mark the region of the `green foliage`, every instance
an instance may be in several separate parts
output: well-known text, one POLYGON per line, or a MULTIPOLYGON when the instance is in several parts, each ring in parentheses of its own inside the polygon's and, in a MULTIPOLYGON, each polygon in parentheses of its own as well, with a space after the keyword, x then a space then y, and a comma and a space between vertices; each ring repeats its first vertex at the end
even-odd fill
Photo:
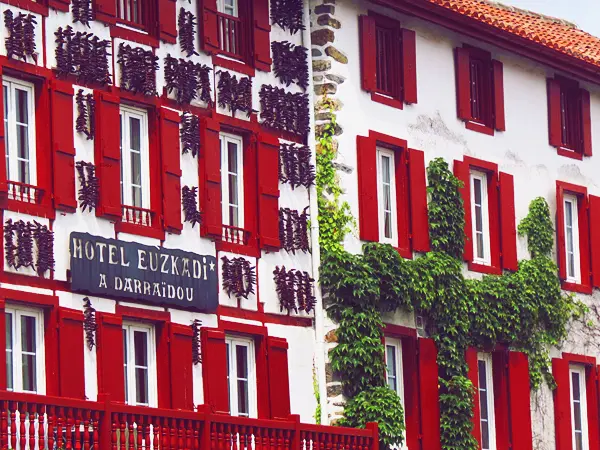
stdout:
POLYGON ((521 222, 518 227, 519 236, 527 236, 527 241, 528 249, 532 257, 543 256, 550 257, 553 245, 553 226, 548 205, 543 198, 536 198, 529 204, 529 213, 521 222))
POLYGON ((321 406, 321 399, 318 380, 316 369, 313 364, 313 393, 315 397, 316 403, 316 407, 314 415, 315 423, 319 425, 321 424, 321 415, 322 411, 321 406))

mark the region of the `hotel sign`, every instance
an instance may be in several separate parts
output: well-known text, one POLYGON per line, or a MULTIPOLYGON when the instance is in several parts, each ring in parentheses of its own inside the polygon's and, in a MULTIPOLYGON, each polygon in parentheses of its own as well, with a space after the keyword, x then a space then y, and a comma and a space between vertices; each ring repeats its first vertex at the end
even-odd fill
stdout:
POLYGON ((218 304, 217 283, 217 262, 214 256, 197 254, 175 249, 142 245, 137 243, 122 241, 95 236, 86 233, 72 232, 70 236, 70 251, 71 285, 73 290, 99 296, 110 296, 168 306, 191 308, 207 312, 214 312, 218 304))

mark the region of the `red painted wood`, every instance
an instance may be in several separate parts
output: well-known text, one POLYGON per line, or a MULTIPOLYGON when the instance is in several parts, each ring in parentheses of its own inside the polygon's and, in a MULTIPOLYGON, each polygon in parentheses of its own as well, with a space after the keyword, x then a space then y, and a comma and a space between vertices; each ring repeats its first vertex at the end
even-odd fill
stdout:
POLYGON ((494 107, 493 111, 494 115, 494 128, 499 131, 505 131, 506 128, 505 123, 504 98, 503 73, 503 65, 500 61, 492 60, 493 76, 493 95, 494 107))
POLYGON ((590 95, 589 91, 580 88, 581 104, 582 130, 582 148, 584 156, 592 156, 592 131, 591 116, 590 95))
POLYGON ((441 450, 440 435, 440 418, 439 395, 439 379, 437 361, 437 350, 433 339, 418 338, 418 344, 419 356, 418 360, 419 376, 420 409, 421 419, 421 448, 428 450, 441 450))
POLYGON ((361 76, 362 88, 367 91, 371 92, 376 90, 376 45, 375 20, 374 16, 363 15, 359 16, 360 48, 361 76))
POLYGON ((560 85, 558 81, 554 79, 547 79, 548 110, 549 140, 550 145, 556 147, 562 147, 561 117, 560 94, 560 85))
POLYGON ((96 19, 110 24, 114 23, 117 13, 117 3, 113 0, 94 0, 93 5, 96 19))
POLYGON ((496 271, 501 270, 501 259, 500 255, 501 251, 501 219, 500 214, 499 183, 498 172, 487 172, 488 188, 489 229, 490 237, 490 243, 491 265, 496 271))
POLYGON ((559 276, 560 280, 565 280, 567 276, 566 267, 566 250, 565 241, 564 218, 564 202, 563 204, 564 189, 561 183, 557 180, 556 187, 556 222, 557 244, 557 252, 559 276))
MULTIPOLYGON (((0 357, 2 361, 6 361, 6 324, 5 305, 4 298, 0 298, 0 357)), ((7 384, 7 376, 6 369, 0 371, 0 390, 6 390, 7 384)), ((0 441, 0 445, 4 445, 4 443, 0 441)))
POLYGON ((176 0, 158 0, 158 15, 159 33, 160 39, 168 43, 176 44, 177 38, 177 9, 176 0))
POLYGON ((193 397, 193 375, 192 348, 192 331, 191 327, 177 324, 170 324, 170 360, 172 404, 172 408, 177 409, 192 410, 194 406, 193 397))
POLYGON ((227 380, 227 362, 225 338, 225 333, 219 330, 206 328, 202 328, 201 336, 202 342, 202 354, 203 362, 202 367, 203 375, 204 397, 204 402, 212 407, 215 412, 229 413, 228 389, 227 380))
POLYGON ((97 336, 97 358, 98 390, 99 394, 109 394, 111 400, 125 402, 125 391, 123 371, 124 364, 123 343, 122 317, 118 315, 103 313, 96 313, 97 325, 98 325, 97 336))
POLYGON ((589 211, 587 192, 583 195, 578 195, 578 214, 579 236, 580 258, 581 285, 588 287, 591 287, 590 256, 590 228, 588 211, 589 211))
POLYGON ((272 337, 267 337, 268 364, 270 405, 271 419, 286 419, 290 414, 290 388, 289 377, 288 354, 288 344, 286 340, 282 338, 272 337))
POLYGON ((254 65, 257 70, 269 72, 271 68, 272 61, 270 53, 270 49, 271 45, 270 40, 270 33, 271 29, 269 11, 269 0, 255 0, 252 2, 254 17, 254 65))
POLYGON ((161 108, 160 113, 160 124, 162 168, 162 177, 163 183, 162 190, 163 194, 162 203, 164 226, 167 231, 179 233, 183 227, 182 223, 181 200, 181 183, 180 150, 179 127, 180 116, 177 112, 161 108))
POLYGON ((464 228, 465 239, 463 257, 465 261, 472 261, 473 257, 472 226, 471 220, 470 195, 470 180, 469 165, 461 161, 455 160, 453 170, 455 176, 463 182, 463 187, 459 189, 463 200, 463 204, 465 219, 465 230, 464 228))
POLYGON ((357 167, 359 198, 359 230, 361 240, 379 242, 379 235, 377 191, 377 163, 376 140, 370 137, 357 136, 357 167))
POLYGON ((500 228, 501 250, 502 256, 501 260, 503 269, 515 271, 518 270, 517 249, 516 219, 515 214, 514 183, 512 175, 501 172, 499 174, 499 192, 500 214, 500 228))
POLYGON ((592 279, 592 286, 600 288, 600 227, 596 224, 600 224, 600 197, 592 195, 589 195, 589 213, 590 233, 590 260, 592 279))
POLYGON ((257 143, 258 177, 258 229, 260 237, 260 246, 263 248, 278 248, 281 246, 279 238, 279 181, 278 177, 279 157, 279 141, 277 137, 273 135, 263 133, 259 133, 257 143))
POLYGON ((569 361, 557 358, 552 358, 552 372, 557 386, 553 393, 554 401, 555 426, 556 442, 556 450, 572 450, 572 431, 570 398, 571 400, 570 386, 569 361))
POLYGON ((171 392, 172 382, 171 384, 170 351, 170 322, 157 322, 155 326, 156 341, 157 375, 158 408, 172 408, 171 401, 172 397, 171 392))
POLYGON ((404 406, 406 430, 406 446, 409 448, 419 448, 420 421, 419 412, 419 384, 418 373, 417 350, 417 337, 404 335, 401 337, 402 349, 402 361, 404 389, 404 406))
POLYGON ((397 249, 402 258, 411 259, 413 255, 411 248, 410 230, 411 226, 410 201, 410 192, 408 166, 408 155, 405 143, 403 146, 398 148, 394 148, 394 157, 396 196, 397 232, 398 240, 397 249))
POLYGON ((417 81, 416 58, 416 39, 414 30, 403 29, 401 30, 402 42, 402 50, 403 90, 403 99, 405 103, 412 104, 417 103, 417 81))
POLYGON ((430 251, 427 193, 426 177, 424 152, 413 149, 409 149, 409 168, 410 190, 411 227, 412 243, 412 250, 419 252, 426 252, 430 251))
MULTIPOLYGON (((35 136, 37 149, 51 149, 51 141, 50 96, 51 90, 50 79, 34 79, 35 89, 35 110, 37 124, 35 136)), ((37 187, 47 193, 51 194, 52 190, 52 151, 36 151, 37 175, 37 187)), ((52 194, 43 196, 36 212, 40 215, 53 218, 55 213, 52 202, 52 194)), ((23 202, 13 202, 15 203, 23 205, 23 202)))
POLYGON ((58 310, 58 332, 59 374, 59 392, 61 396, 65 397, 85 399, 84 347, 83 324, 84 317, 82 312, 61 307, 58 310))
POLYGON ((202 118, 200 125, 200 138, 201 146, 199 159, 200 201, 201 210, 203 214, 201 230, 204 235, 221 236, 222 221, 221 208, 221 158, 219 134, 219 125, 214 119, 206 118, 202 118))
POLYGON ((204 51, 208 53, 212 53, 219 50, 218 31, 217 6, 216 0, 203 0, 198 2, 199 11, 198 12, 198 22, 200 29, 200 42, 204 51))
POLYGON ((48 6, 59 11, 65 12, 69 12, 70 0, 48 0, 48 6))
POLYGON ((465 358, 468 366, 468 376, 474 388, 473 407, 473 411, 472 424, 473 422, 472 435, 476 440, 480 449, 481 447, 480 405, 479 400, 479 384, 478 363, 477 350, 473 348, 469 348, 466 352, 465 358))
MULTIPOLYGON (((7 179, 6 164, 0 164, 0 207, 5 208, 8 202, 8 196, 7 179)), ((4 119, 4 108, 0 108, 0 154, 6 154, 5 146, 6 144, 5 140, 4 119)), ((4 99, 3 97, 4 89, 0 89, 0 103, 4 106, 4 99)), ((2 81, 1 75, 0 82, 2 81)), ((1 68, 0 73, 1 74, 1 68)))
POLYGON ((496 448, 501 449, 506 449, 510 448, 509 417, 508 383, 507 362, 507 352, 503 349, 492 352, 492 364, 495 420, 496 442, 496 448))
POLYGON ((457 109, 458 113, 458 118, 462 120, 467 121, 472 119, 470 96, 470 57, 469 50, 462 47, 455 48, 456 70, 457 109))
MULTIPOLYGON (((510 408, 509 415, 511 434, 510 438, 513 450, 532 450, 532 427, 530 403, 530 385, 528 359, 526 353, 510 351, 508 355, 508 372, 509 402, 510 408)), ((566 389, 569 390, 568 384, 566 389)))
POLYGON ((598 374, 597 367, 594 363, 594 365, 586 367, 586 390, 587 412, 589 449, 598 448, 600 442, 599 429, 598 391, 598 374))

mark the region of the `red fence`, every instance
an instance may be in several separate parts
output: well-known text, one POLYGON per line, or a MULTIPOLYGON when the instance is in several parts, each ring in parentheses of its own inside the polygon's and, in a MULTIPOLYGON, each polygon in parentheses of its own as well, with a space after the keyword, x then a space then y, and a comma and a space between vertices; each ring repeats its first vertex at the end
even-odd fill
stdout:
POLYGON ((60 449, 87 450, 353 450, 378 450, 378 430, 376 424, 368 424, 366 429, 358 429, 302 424, 297 416, 290 416, 289 420, 269 420, 244 418, 212 413, 204 406, 198 407, 198 412, 129 406, 122 403, 110 402, 106 396, 97 402, 0 391, 0 449, 5 450, 56 450, 60 449))

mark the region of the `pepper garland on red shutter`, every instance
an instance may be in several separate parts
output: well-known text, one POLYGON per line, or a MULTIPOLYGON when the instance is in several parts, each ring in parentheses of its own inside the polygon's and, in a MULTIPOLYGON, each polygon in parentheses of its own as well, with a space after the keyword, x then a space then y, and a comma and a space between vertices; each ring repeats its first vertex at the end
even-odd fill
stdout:
POLYGON ((78 197, 82 211, 90 210, 90 212, 97 207, 99 196, 99 182, 95 170, 95 166, 93 163, 82 161, 78 161, 76 164, 76 168, 80 185, 78 197))
POLYGON ((308 214, 307 212, 308 206, 301 213, 297 210, 293 210, 289 208, 280 208, 279 213, 279 236, 282 247, 287 251, 293 253, 297 250, 305 252, 309 252, 308 227, 308 214))
POLYGON ((314 165, 310 161, 311 154, 309 146, 281 143, 280 148, 279 175, 279 180, 283 183, 289 183, 292 189, 298 186, 304 186, 307 188, 314 184, 316 174, 314 165))
POLYGON ((308 49, 302 46, 296 46, 287 41, 279 42, 273 41, 271 45, 273 56, 273 65, 274 73, 282 83, 289 87, 294 82, 305 90, 308 86, 309 77, 308 72, 308 49))
POLYGON ((194 187, 183 186, 182 191, 182 203, 184 215, 184 222, 190 222, 193 228, 197 224, 201 223, 201 214, 198 209, 197 200, 197 194, 198 188, 194 186, 194 187))
POLYGON ((53 245, 54 241, 53 232, 49 230, 47 226, 43 225, 36 221, 32 223, 21 220, 14 222, 10 218, 4 223, 5 253, 8 266, 17 270, 22 267, 29 267, 35 270, 39 276, 43 277, 46 271, 54 269, 55 260, 53 254, 53 245), (37 257, 34 264, 34 255, 33 244, 34 240, 36 244, 36 250, 37 257), (15 243, 15 233, 17 238, 15 243))
POLYGON ((281 88, 268 85, 263 85, 259 93, 261 110, 260 117, 263 121, 262 124, 275 130, 286 131, 304 137, 310 132, 309 118, 308 94, 300 93, 290 93, 281 88))
POLYGON ((157 95, 156 88, 156 72, 159 68, 158 63, 158 57, 154 55, 153 51, 120 43, 117 62, 120 66, 120 88, 131 93, 140 93, 147 96, 152 96, 157 95))
POLYGON ((223 262, 222 271, 222 285, 225 292, 226 292, 230 298, 232 294, 238 299, 244 298, 248 299, 249 295, 254 293, 254 287, 256 283, 255 267, 250 265, 249 261, 241 257, 230 259, 225 256, 221 258, 223 262))
POLYGON ((5 25, 8 30, 8 35, 5 39, 5 44, 7 55, 9 59, 14 57, 21 60, 26 61, 28 55, 37 63, 38 53, 36 52, 35 35, 35 27, 37 23, 33 14, 18 13, 15 18, 11 9, 7 9, 4 13, 4 21, 5 25))
POLYGON ((72 26, 68 26, 63 29, 61 26, 55 33, 55 38, 56 47, 55 51, 57 76, 62 77, 69 75, 76 75, 78 82, 105 86, 111 83, 111 78, 109 70, 109 55, 108 50, 111 45, 110 40, 102 40, 92 33, 80 32, 74 32, 72 26))
POLYGON ((84 320, 83 324, 85 335, 86 343, 89 351, 91 351, 95 345, 95 334, 97 330, 96 316, 95 315, 96 311, 93 307, 88 296, 83 299, 84 307, 84 320))
POLYGON ((95 102, 93 94, 84 95, 83 89, 79 89, 76 96, 77 111, 76 128, 77 132, 85 134, 87 140, 93 140, 95 133, 95 102))
POLYGON ((92 6, 91 0, 72 0, 72 7, 73 23, 81 23, 89 27, 90 26, 89 22, 94 19, 93 15, 92 6))
POLYGON ((200 124, 198 116, 188 112, 184 112, 181 118, 180 125, 180 137, 182 145, 182 154, 191 153, 193 157, 197 157, 199 155, 200 145, 200 124))
POLYGON ((289 29, 290 33, 294 34, 299 31, 305 29, 303 22, 303 4, 302 0, 271 0, 270 7, 270 13, 272 22, 280 26, 284 30, 289 29))
POLYGON ((201 333, 200 331, 202 323, 199 319, 195 319, 192 323, 191 326, 193 334, 192 337, 192 356, 193 364, 196 365, 202 363, 201 348, 201 333))
POLYGON ((316 299, 314 295, 313 279, 308 272, 299 271, 295 269, 286 270, 285 266, 279 267, 277 266, 273 273, 280 304, 280 311, 287 310, 289 314, 292 310, 297 313, 301 311, 308 313, 313 310, 316 303, 316 299))
POLYGON ((193 55, 198 55, 195 49, 196 20, 195 16, 191 11, 187 11, 181 6, 178 21, 180 49, 185 53, 187 57, 191 57, 193 55))
POLYGON ((164 61, 165 65, 165 83, 168 94, 174 91, 176 92, 176 101, 180 104, 189 104, 196 98, 210 105, 212 104, 210 81, 209 74, 212 69, 205 65, 182 59, 177 59, 167 55, 164 61))
POLYGON ((244 111, 249 116, 252 111, 252 80, 248 77, 243 77, 238 80, 236 75, 232 76, 229 72, 223 71, 218 71, 219 78, 218 87, 218 103, 220 107, 224 108, 228 107, 231 111, 234 117, 237 110, 244 111))

